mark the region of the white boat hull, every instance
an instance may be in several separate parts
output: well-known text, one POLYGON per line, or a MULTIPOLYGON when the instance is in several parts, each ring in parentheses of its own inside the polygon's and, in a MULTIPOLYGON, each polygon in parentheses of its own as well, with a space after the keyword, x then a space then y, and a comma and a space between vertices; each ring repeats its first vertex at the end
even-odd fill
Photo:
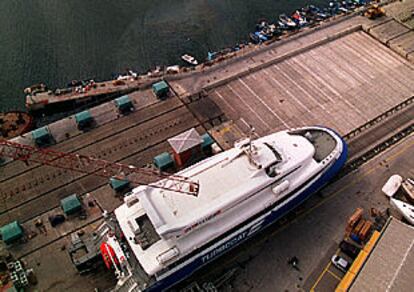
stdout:
POLYGON ((414 225, 414 206, 411 205, 405 202, 398 200, 394 198, 391 198, 390 201, 391 204, 411 225, 414 225))
POLYGON ((156 282, 144 291, 165 291, 170 287, 188 277, 197 270, 206 265, 240 244, 278 220, 295 208, 324 186, 335 176, 345 163, 347 158, 347 144, 343 142, 341 155, 337 159, 332 161, 325 169, 294 191, 294 195, 288 197, 287 201, 281 202, 277 202, 276 206, 271 206, 256 216, 243 223, 235 230, 219 241, 210 246, 204 247, 200 251, 196 250, 194 255, 168 271, 158 276, 156 282))

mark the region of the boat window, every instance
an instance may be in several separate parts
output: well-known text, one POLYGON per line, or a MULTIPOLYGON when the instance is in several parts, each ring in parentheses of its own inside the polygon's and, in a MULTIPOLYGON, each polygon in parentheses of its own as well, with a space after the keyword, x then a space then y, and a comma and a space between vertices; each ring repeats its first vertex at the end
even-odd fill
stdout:
POLYGON ((276 167, 278 162, 275 163, 271 165, 266 168, 266 174, 270 177, 276 177, 278 175, 276 167))
POLYGON ((143 250, 145 250, 151 246, 151 245, 160 240, 159 236, 156 232, 154 227, 149 219, 147 215, 143 215, 135 219, 135 220, 138 225, 139 229, 138 228, 136 233, 135 231, 134 241, 135 243, 140 245, 143 250))
POLYGON ((282 161, 282 157, 278 151, 276 149, 266 142, 263 144, 270 149, 275 156, 277 161, 277 162, 281 162, 282 161))

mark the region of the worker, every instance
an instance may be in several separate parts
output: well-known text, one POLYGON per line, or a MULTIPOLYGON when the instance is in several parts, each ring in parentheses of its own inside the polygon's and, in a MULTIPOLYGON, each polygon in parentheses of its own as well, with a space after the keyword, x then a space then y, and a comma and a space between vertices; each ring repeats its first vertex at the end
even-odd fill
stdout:
POLYGON ((292 265, 293 268, 299 271, 298 262, 299 264, 299 259, 295 256, 294 256, 288 260, 288 264, 292 265))

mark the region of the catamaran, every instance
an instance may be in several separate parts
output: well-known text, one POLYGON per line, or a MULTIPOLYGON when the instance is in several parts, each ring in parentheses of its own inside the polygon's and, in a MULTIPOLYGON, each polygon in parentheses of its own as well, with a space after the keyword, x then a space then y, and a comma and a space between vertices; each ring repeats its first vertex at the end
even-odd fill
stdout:
POLYGON ((125 197, 125 203, 114 211, 115 216, 111 222, 114 226, 107 236, 103 248, 106 252, 105 258, 112 264, 118 277, 118 283, 114 291, 162 291, 181 281, 200 268, 217 258, 277 220, 299 205, 329 182, 345 163, 347 156, 347 145, 337 133, 330 129, 322 127, 306 127, 297 129, 281 131, 252 141, 248 138, 235 143, 234 148, 217 154, 181 171, 177 174, 198 183, 197 196, 184 195, 171 190, 156 187, 158 183, 168 186, 168 181, 158 182, 148 186, 139 186, 129 195, 125 197))

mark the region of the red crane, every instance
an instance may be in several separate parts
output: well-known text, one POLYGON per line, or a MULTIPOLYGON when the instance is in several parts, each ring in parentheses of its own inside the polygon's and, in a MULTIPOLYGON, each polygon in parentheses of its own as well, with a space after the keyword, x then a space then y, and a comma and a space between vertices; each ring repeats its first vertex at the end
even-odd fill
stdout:
POLYGON ((113 177, 121 180, 126 179, 133 184, 138 185, 146 185, 152 188, 157 188, 195 196, 198 195, 199 184, 187 177, 160 172, 150 169, 140 168, 130 165, 119 163, 115 163, 100 159, 74 153, 66 153, 57 151, 50 149, 42 149, 5 140, 0 140, 0 157, 23 161, 29 166, 29 162, 33 162, 54 167, 76 171, 82 173, 95 175, 107 178, 113 177))

